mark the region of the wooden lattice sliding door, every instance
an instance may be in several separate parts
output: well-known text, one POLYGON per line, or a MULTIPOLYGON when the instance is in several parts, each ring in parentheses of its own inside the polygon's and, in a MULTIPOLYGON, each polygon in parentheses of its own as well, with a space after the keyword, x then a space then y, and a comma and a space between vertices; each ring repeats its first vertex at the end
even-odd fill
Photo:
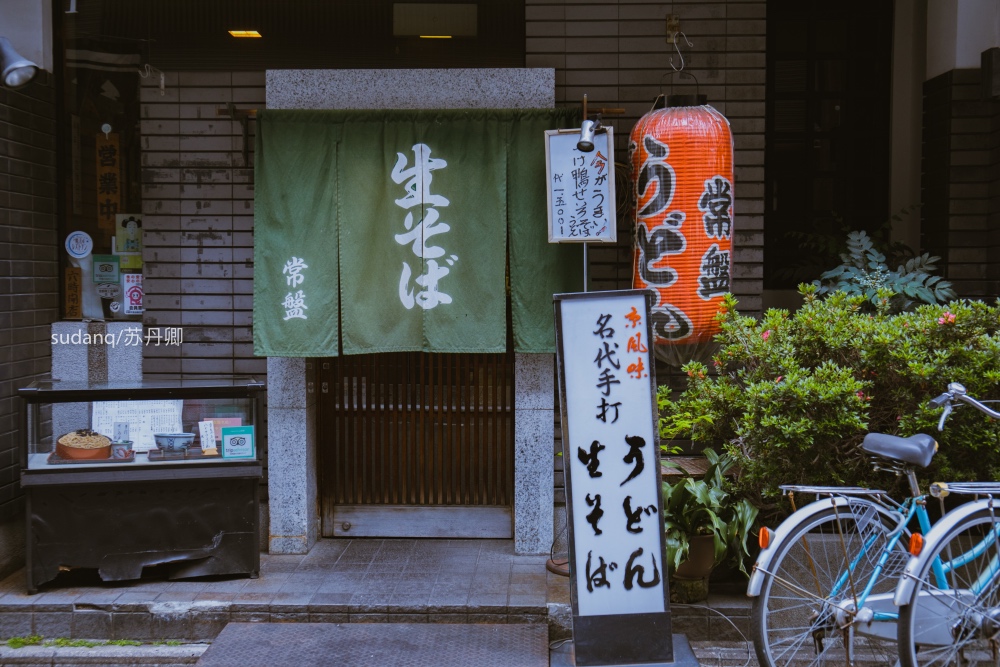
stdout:
POLYGON ((319 401, 317 408, 322 530, 324 536, 512 537, 513 488, 513 354, 459 354, 389 353, 345 356, 318 362, 319 401))

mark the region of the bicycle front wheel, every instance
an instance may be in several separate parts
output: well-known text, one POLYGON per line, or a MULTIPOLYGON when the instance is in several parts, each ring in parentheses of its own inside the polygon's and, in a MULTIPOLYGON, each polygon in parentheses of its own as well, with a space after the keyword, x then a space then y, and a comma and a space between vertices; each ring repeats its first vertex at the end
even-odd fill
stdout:
POLYGON ((939 537, 925 545, 922 565, 912 574, 917 580, 909 599, 899 610, 899 658, 903 667, 927 667, 939 665, 997 665, 1000 639, 1000 536, 998 530, 1000 516, 983 507, 972 512, 939 537))
POLYGON ((751 626, 757 657, 762 667, 833 665, 841 667, 849 661, 854 663, 891 664, 896 662, 894 607, 891 598, 897 576, 905 563, 907 554, 900 543, 888 549, 890 537, 900 518, 899 514, 865 499, 851 498, 849 502, 809 516, 779 543, 772 546, 775 554, 752 609, 751 626), (893 620, 859 624, 851 623, 858 608, 876 609, 892 616, 893 620), (876 567, 881 561, 882 569, 877 572, 876 567))

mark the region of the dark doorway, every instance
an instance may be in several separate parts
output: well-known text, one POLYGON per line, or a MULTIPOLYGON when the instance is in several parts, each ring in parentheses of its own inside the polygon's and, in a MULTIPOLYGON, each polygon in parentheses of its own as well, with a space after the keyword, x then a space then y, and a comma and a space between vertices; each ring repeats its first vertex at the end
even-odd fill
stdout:
POLYGON ((841 263, 836 249, 842 245, 849 230, 865 230, 871 233, 887 223, 889 217, 890 117, 892 26, 892 0, 847 0, 835 3, 802 2, 798 0, 769 0, 767 7, 767 37, 765 249, 765 289, 790 289, 841 263))
POLYGON ((512 538, 513 455, 513 354, 456 354, 410 352, 343 356, 318 363, 319 399, 317 406, 319 464, 323 536, 512 538))

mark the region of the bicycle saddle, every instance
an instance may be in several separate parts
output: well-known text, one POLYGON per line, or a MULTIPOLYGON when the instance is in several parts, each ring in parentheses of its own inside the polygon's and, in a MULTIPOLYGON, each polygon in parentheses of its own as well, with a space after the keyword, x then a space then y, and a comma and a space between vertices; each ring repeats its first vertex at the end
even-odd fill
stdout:
POLYGON ((918 434, 905 438, 888 434, 870 433, 864 437, 862 448, 867 452, 885 458, 922 467, 928 466, 937 450, 937 443, 932 436, 924 434, 918 434))

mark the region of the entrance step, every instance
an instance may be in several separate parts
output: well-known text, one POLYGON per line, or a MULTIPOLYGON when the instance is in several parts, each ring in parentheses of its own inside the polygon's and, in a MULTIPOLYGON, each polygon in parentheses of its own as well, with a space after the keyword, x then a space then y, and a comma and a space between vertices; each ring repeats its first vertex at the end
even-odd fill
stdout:
POLYGON ((196 663, 196 667, 271 667, 275 665, 359 667, 384 667, 388 665, 404 665, 416 667, 547 667, 549 663, 548 630, 545 624, 462 624, 384 623, 334 624, 314 623, 229 623, 196 663))

